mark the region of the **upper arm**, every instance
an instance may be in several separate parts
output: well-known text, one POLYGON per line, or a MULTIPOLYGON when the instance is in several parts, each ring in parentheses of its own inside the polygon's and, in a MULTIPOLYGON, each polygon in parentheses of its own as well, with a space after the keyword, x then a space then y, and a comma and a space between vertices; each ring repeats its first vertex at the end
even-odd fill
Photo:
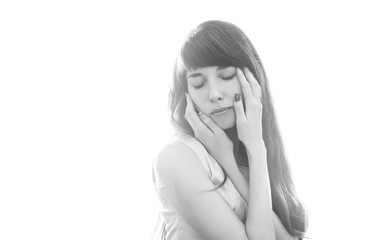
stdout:
POLYGON ((206 174, 197 156, 191 148, 183 144, 178 143, 167 146, 159 155, 154 166, 156 173, 166 181, 171 182, 173 199, 172 202, 178 211, 186 220, 194 228, 206 239, 219 240, 242 240, 247 239, 244 225, 235 214, 220 194, 216 191, 205 191, 214 189, 215 187, 206 174))

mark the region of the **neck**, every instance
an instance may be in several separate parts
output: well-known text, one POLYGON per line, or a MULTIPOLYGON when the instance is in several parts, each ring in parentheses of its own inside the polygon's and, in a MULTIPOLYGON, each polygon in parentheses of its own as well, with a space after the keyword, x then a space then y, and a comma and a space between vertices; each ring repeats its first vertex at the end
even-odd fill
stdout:
POLYGON ((234 155, 237 160, 238 156, 238 153, 240 141, 239 142, 237 131, 236 124, 235 126, 225 130, 224 131, 229 138, 232 142, 234 147, 233 149, 234 151, 234 155))
POLYGON ((234 156, 236 160, 238 165, 247 166, 247 155, 244 150, 246 150, 245 149, 240 141, 238 137, 236 124, 234 127, 224 130, 224 131, 231 141, 232 141, 233 145, 233 150, 234 156))
POLYGON ((226 134, 231 140, 235 145, 235 142, 239 142, 239 139, 238 138, 236 125, 228 129, 225 129, 224 131, 226 134))

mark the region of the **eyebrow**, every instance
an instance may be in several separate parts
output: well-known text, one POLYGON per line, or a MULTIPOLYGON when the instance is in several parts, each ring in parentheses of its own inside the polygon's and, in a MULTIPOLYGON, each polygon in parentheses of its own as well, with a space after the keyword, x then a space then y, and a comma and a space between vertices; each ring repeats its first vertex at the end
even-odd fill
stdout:
POLYGON ((192 78, 197 77, 203 75, 200 73, 191 73, 187 75, 188 80, 190 78, 192 78))
MULTIPOLYGON (((187 75, 187 78, 192 78, 197 77, 202 75, 202 73, 191 73, 187 75)), ((233 66, 218 66, 216 70, 217 71, 232 67, 233 66)))

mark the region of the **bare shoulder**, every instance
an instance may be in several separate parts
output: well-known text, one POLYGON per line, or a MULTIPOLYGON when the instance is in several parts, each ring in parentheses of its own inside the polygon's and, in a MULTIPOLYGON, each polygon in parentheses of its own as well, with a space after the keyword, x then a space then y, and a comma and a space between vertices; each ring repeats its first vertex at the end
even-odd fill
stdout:
POLYGON ((165 146, 159 153, 153 163, 153 167, 155 172, 162 177, 166 178, 167 180, 174 181, 179 177, 184 178, 188 178, 192 175, 198 174, 206 176, 205 172, 196 154, 190 147, 185 144, 177 142, 165 146))
POLYGON ((175 143, 167 146, 159 153, 154 166, 157 170, 157 173, 160 177, 165 176, 167 181, 171 182, 174 187, 170 191, 169 198, 177 210, 183 217, 204 239, 221 240, 232 240, 247 239, 244 228, 244 224, 238 218, 222 196, 216 191, 212 191, 215 187, 208 177, 195 152, 187 145, 180 143, 175 143))

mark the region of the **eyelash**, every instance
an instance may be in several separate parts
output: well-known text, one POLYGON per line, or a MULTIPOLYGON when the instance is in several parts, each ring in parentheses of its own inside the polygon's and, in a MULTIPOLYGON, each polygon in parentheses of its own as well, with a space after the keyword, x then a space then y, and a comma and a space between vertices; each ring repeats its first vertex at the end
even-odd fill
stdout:
MULTIPOLYGON (((236 74, 234 74, 230 76, 225 78, 225 77, 221 78, 226 81, 229 80, 233 79, 234 78, 236 74)), ((203 82, 203 83, 197 86, 194 86, 195 89, 199 89, 199 88, 203 87, 203 86, 205 82, 203 82)))
POLYGON ((234 78, 236 74, 234 74, 226 78, 222 78, 225 80, 230 80, 234 78))

